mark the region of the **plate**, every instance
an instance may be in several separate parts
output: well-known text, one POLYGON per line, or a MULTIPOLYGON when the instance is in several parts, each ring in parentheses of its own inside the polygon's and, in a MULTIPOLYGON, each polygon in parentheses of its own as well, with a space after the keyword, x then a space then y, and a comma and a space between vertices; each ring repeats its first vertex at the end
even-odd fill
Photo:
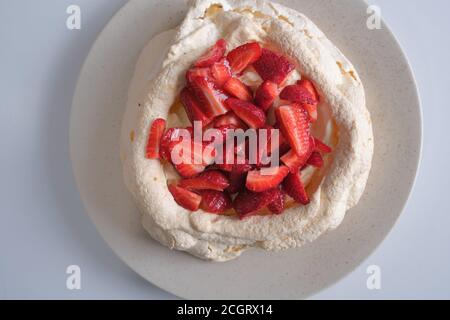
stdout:
POLYGON ((75 94, 71 113, 70 134, 71 156, 76 183, 87 213, 102 236, 116 254, 136 272, 157 286, 180 297, 192 299, 294 299, 305 298, 331 285, 353 270, 367 258, 383 240, 394 225, 406 203, 414 182, 420 158, 422 135, 420 103, 414 79, 406 58, 395 38, 384 23, 381 29, 370 30, 365 26, 368 16, 366 3, 362 1, 306 0, 278 1, 305 14, 315 22, 355 65, 365 85, 368 105, 372 117, 375 140, 375 151, 373 166, 365 192, 359 204, 347 213, 345 220, 339 228, 324 235, 314 242, 301 248, 272 254, 261 250, 250 250, 234 261, 223 263, 205 262, 182 252, 172 251, 151 239, 140 225, 139 213, 123 181, 119 147, 121 123, 127 101, 127 92, 139 54, 153 36, 178 26, 187 11, 186 1, 177 0, 165 1, 134 0, 126 4, 113 18, 98 37, 90 52, 82 69, 75 94))

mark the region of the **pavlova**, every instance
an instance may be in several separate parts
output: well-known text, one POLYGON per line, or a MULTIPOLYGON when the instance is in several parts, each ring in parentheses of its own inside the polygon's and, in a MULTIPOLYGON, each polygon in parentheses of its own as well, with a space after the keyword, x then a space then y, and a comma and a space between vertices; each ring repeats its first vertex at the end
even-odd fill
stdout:
POLYGON ((184 21, 178 29, 159 73, 151 82, 140 107, 133 106, 138 114, 124 159, 125 180, 143 215, 143 226, 153 238, 169 248, 185 251, 204 259, 226 261, 235 258, 248 248, 256 247, 268 250, 280 250, 299 246, 338 226, 342 221, 347 210, 357 204, 365 188, 373 156, 373 137, 370 115, 366 108, 363 85, 354 67, 308 18, 296 11, 275 3, 259 0, 201 0, 193 2, 184 21))

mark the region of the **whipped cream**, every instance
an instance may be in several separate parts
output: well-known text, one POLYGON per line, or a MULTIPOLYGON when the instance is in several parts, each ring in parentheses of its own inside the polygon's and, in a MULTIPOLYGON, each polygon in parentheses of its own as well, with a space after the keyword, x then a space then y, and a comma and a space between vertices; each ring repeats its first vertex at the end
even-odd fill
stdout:
MULTIPOLYGON (((344 217, 346 211, 357 203, 363 192, 370 169, 373 152, 373 136, 370 117, 365 105, 364 89, 356 70, 345 57, 308 18, 298 12, 275 3, 259 0, 195 0, 181 26, 174 32, 164 33, 153 40, 170 48, 156 77, 150 80, 151 71, 159 57, 152 56, 150 44, 142 54, 130 89, 128 106, 124 119, 121 146, 125 180, 143 215, 143 226, 153 238, 172 249, 186 251, 200 258, 218 261, 225 261, 235 258, 251 246, 271 250, 279 250, 300 246, 315 239, 323 233, 338 226, 344 217), (296 206, 286 209, 282 215, 255 216, 242 221, 233 216, 213 215, 202 211, 190 212, 177 205, 167 187, 167 180, 176 178, 176 172, 156 160, 146 160, 144 151, 148 135, 148 129, 154 119, 159 117, 168 119, 169 125, 183 124, 187 119, 180 113, 170 113, 171 109, 184 83, 184 74, 194 61, 220 38, 226 38, 230 49, 254 40, 267 44, 296 60, 299 72, 292 73, 288 83, 300 79, 300 73, 314 81, 322 99, 319 108, 319 123, 313 129, 313 134, 333 146, 333 153, 322 170, 307 169, 303 171, 303 178, 307 183, 312 202, 306 206, 296 206), (172 42, 166 39, 173 35, 172 42)), ((260 80, 258 75, 249 73, 242 79, 248 84, 257 86, 260 80)))

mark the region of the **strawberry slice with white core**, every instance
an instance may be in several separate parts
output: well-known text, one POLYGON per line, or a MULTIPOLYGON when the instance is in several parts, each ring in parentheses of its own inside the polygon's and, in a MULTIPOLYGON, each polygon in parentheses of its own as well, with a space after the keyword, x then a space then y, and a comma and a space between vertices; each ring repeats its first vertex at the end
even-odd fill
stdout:
POLYGON ((260 45, 256 42, 251 42, 236 48, 230 52, 227 56, 227 61, 228 59, 233 74, 239 74, 243 71, 250 65, 257 61, 261 57, 262 49, 260 45))
POLYGON ((186 209, 191 211, 195 211, 199 209, 202 200, 201 196, 195 193, 180 187, 174 184, 170 184, 168 188, 177 204, 186 209))
POLYGON ((266 168, 259 170, 250 171, 247 176, 246 185, 247 189, 254 192, 262 192, 277 187, 284 179, 289 173, 289 168, 282 166, 280 167, 266 168))
POLYGON ((231 78, 224 84, 223 89, 232 96, 241 100, 248 101, 252 101, 253 99, 253 94, 250 88, 240 81, 239 79, 235 78, 231 78))
POLYGON ((302 104, 317 104, 317 102, 312 94, 304 87, 296 84, 297 85, 291 85, 287 86, 281 91, 280 96, 281 99, 290 101, 291 102, 296 102, 302 104))
POLYGON ((227 60, 226 59, 222 59, 221 61, 214 63, 211 67, 211 77, 216 85, 220 88, 231 78, 231 72, 229 64, 227 60))
POLYGON ((228 188, 230 184, 228 178, 224 174, 219 171, 215 170, 210 170, 212 171, 207 171, 199 175, 198 177, 190 179, 180 180, 179 186, 187 189, 194 190, 213 190, 222 191, 227 188, 228 188))
POLYGON ((299 169, 306 165, 311 155, 314 150, 314 141, 312 137, 310 137, 310 144, 308 153, 306 153, 304 157, 299 157, 296 152, 292 149, 281 157, 280 160, 289 168, 292 173, 296 173, 299 169))
POLYGON ((252 104, 252 103, 233 98, 229 98, 225 102, 229 109, 230 109, 242 120, 246 123, 249 127, 254 129, 264 127, 266 120, 266 116, 263 110, 252 104))
POLYGON ((203 126, 208 125, 212 120, 212 118, 207 117, 205 113, 202 110, 197 99, 196 98, 189 88, 185 87, 180 94, 180 99, 185 109, 187 115, 192 124, 195 121, 201 121, 203 126))
POLYGON ((150 128, 149 136, 148 141, 146 148, 146 158, 151 159, 156 159, 160 158, 160 142, 165 130, 166 122, 164 119, 159 118, 155 120, 154 120, 150 128))
POLYGON ((214 117, 219 115, 224 114, 228 111, 223 102, 227 99, 227 95, 222 92, 214 86, 214 84, 204 77, 194 77, 191 84, 195 94, 200 103, 202 104, 205 109, 205 112, 208 117, 214 117))
POLYGON ((317 121, 318 117, 317 104, 302 104, 302 106, 307 112, 309 116, 309 118, 312 123, 316 121, 317 121))
POLYGON ((288 105, 284 106, 280 106, 275 113, 282 132, 284 136, 288 141, 292 148, 297 154, 301 158, 307 157, 310 150, 310 127, 309 118, 305 111, 297 106, 293 105, 288 105))
POLYGON ((295 173, 290 173, 286 178, 283 183, 283 188, 286 193, 297 202, 306 205, 310 203, 310 201, 309 197, 301 180, 301 175, 300 171, 295 173))
POLYGON ((225 40, 223 39, 219 39, 216 44, 207 51, 204 55, 200 57, 194 65, 197 67, 209 67, 213 65, 213 64, 223 58, 227 48, 227 44, 225 40))
POLYGON ((264 81, 268 80, 273 82, 279 85, 283 83, 290 73, 295 69, 295 65, 288 60, 285 56, 276 53, 268 49, 263 48, 260 59, 253 64, 254 69, 255 69, 264 81))
POLYGON ((303 159, 298 156, 295 151, 291 149, 291 150, 281 157, 280 159, 290 170, 293 173, 297 172, 300 168, 304 166, 307 160, 307 159, 303 158, 303 159))
POLYGON ((191 68, 193 69, 189 69, 186 73, 186 80, 188 84, 192 83, 192 81, 194 78, 195 77, 203 77, 207 79, 210 79, 212 76, 211 69, 209 68, 191 68))
POLYGON ((257 90, 255 94, 255 104, 265 111, 267 111, 273 104, 279 94, 279 91, 278 86, 276 83, 269 81, 264 81, 261 85, 257 90))

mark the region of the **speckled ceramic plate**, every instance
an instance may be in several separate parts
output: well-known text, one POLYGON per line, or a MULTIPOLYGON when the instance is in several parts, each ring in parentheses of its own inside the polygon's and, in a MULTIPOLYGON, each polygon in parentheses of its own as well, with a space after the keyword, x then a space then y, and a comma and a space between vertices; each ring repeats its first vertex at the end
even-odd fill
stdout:
POLYGON ((305 14, 315 22, 355 65, 365 85, 369 110, 373 120, 375 139, 375 154, 372 169, 364 196, 356 207, 349 211, 342 225, 336 230, 328 233, 305 247, 278 253, 268 253, 261 250, 250 250, 238 259, 227 263, 214 263, 202 261, 182 252, 171 251, 152 240, 141 227, 138 212, 123 182, 119 150, 120 129, 129 85, 139 53, 153 36, 178 25, 186 12, 186 2, 179 0, 164 1, 134 0, 123 7, 102 32, 91 50, 81 73, 72 108, 70 135, 73 166, 78 187, 87 212, 100 233, 115 252, 134 270, 150 282, 178 296, 186 298, 304 298, 332 284, 350 272, 374 251, 394 225, 408 199, 417 171, 421 148, 421 112, 415 83, 407 61, 401 49, 385 24, 379 31, 366 28, 367 4, 362 1, 306 0, 278 1, 305 14))

